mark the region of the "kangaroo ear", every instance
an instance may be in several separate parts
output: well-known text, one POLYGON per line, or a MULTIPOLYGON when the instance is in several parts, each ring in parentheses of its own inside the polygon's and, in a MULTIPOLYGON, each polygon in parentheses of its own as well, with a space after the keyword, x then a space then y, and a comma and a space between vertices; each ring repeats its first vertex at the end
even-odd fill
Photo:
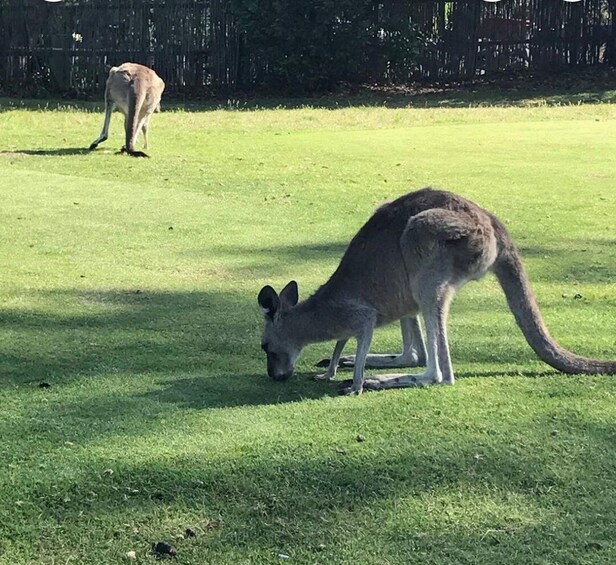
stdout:
POLYGON ((273 320, 275 313, 280 309, 280 298, 274 289, 270 285, 265 285, 258 294, 258 303, 264 315, 273 320))
POLYGON ((280 300, 283 306, 289 308, 294 306, 298 303, 299 297, 298 286, 296 281, 292 280, 283 289, 280 294, 280 300))

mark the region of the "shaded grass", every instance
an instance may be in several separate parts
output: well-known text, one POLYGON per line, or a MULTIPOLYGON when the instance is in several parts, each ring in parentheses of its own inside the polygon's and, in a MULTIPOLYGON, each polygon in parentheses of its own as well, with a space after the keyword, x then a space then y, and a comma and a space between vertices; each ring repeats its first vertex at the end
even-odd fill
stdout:
MULTIPOLYGON (((150 562, 149 544, 163 538, 177 544, 179 563, 275 563, 285 554, 296 563, 608 563, 616 561, 615 528, 614 431, 616 385, 612 378, 561 376, 534 358, 507 310, 500 290, 493 278, 466 287, 453 305, 451 325, 452 356, 459 380, 454 388, 398 391, 350 399, 337 397, 335 384, 312 382, 313 363, 330 352, 331 343, 307 347, 295 378, 285 383, 268 382, 259 346, 260 318, 254 299, 263 283, 280 287, 294 277, 305 297, 332 273, 349 239, 379 202, 426 183, 455 190, 493 211, 506 222, 521 249, 550 330, 561 343, 581 354, 610 358, 616 350, 614 266, 616 262, 614 108, 608 104, 566 107, 445 109, 364 108, 189 112, 165 112, 153 118, 152 159, 142 162, 114 154, 121 143, 121 120, 115 116, 106 149, 82 154, 100 128, 103 116, 71 110, 50 113, 16 108, 0 114, 1 265, 0 328, 0 563, 120 563, 134 549, 140 562, 150 562), (176 538, 189 526, 197 538, 176 538)), ((397 327, 378 331, 374 348, 383 352, 400 348, 397 327)))

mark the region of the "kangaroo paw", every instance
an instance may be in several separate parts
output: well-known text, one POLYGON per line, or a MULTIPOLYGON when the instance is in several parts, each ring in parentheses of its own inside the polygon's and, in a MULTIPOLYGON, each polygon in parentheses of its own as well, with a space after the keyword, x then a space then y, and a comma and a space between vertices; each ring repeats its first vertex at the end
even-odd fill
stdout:
POLYGON ((339 368, 353 368, 355 364, 355 357, 353 356, 349 356, 345 357, 341 357, 339 361, 339 368))
POLYGON ((379 381, 371 379, 365 380, 362 389, 358 391, 358 390, 353 387, 353 379, 348 379, 340 382, 338 393, 341 395, 357 395, 362 393, 362 391, 376 391, 383 390, 384 387, 382 385, 379 381))
POLYGON ((126 146, 123 146, 120 151, 121 154, 128 154, 129 156, 136 157, 149 158, 149 155, 141 151, 131 150, 127 149, 126 146))
POLYGON ((330 374, 326 372, 327 373, 317 374, 313 376, 313 380, 318 381, 331 381, 334 377, 336 375, 330 374))

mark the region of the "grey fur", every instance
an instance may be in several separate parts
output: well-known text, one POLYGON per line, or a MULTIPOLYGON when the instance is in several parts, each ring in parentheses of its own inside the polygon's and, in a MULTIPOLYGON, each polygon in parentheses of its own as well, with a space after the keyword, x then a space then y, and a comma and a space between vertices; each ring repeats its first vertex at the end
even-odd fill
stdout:
POLYGON ((135 150, 135 145, 138 134, 142 130, 144 137, 144 147, 148 147, 148 133, 149 121, 152 113, 160 110, 160 101, 166 84, 152 69, 136 63, 125 63, 117 67, 111 67, 106 84, 105 97, 105 117, 104 124, 101 134, 90 146, 90 150, 95 149, 99 144, 107 139, 112 112, 117 106, 125 116, 125 143, 121 151, 135 157, 149 157, 145 152, 135 150))
POLYGON ((328 281, 306 300, 298 304, 297 284, 293 281, 278 296, 272 287, 264 287, 258 297, 261 307, 268 310, 262 341, 268 360, 268 375, 281 381, 291 375, 302 348, 309 343, 336 340, 336 346, 324 378, 334 379, 338 365, 354 364, 353 383, 345 392, 360 394, 363 388, 393 388, 430 384, 454 384, 454 375, 449 352, 446 326, 449 306, 456 291, 469 281, 481 279, 488 271, 493 271, 505 293, 510 308, 528 343, 542 360, 564 373, 616 374, 616 361, 602 361, 577 356, 559 346, 547 331, 517 249, 502 223, 494 216, 468 200, 448 192, 426 188, 403 196, 379 208, 351 241, 337 269, 328 281), (402 356, 368 356, 374 328, 401 319, 403 330, 404 351, 402 356), (425 360, 427 365, 424 374, 388 374, 365 382, 363 368, 416 366, 425 360), (342 349, 350 337, 358 339, 356 357, 341 358, 342 349), (425 349, 417 321, 418 313, 423 315, 428 337, 425 349))

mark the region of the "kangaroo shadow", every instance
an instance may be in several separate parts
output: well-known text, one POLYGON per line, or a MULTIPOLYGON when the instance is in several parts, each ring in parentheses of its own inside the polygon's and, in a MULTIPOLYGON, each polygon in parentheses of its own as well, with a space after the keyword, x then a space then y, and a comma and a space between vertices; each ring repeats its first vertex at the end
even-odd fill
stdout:
POLYGON ((191 409, 210 409, 247 406, 257 406, 279 404, 326 397, 334 397, 339 395, 340 381, 318 381, 305 374, 299 374, 284 382, 273 382, 263 372, 259 374, 225 375, 213 378, 202 378, 198 376, 190 376, 163 380, 158 384, 164 387, 137 395, 141 399, 153 400, 157 402, 168 403, 191 409))
POLYGON ((81 155, 91 154, 91 152, 88 148, 80 147, 74 147, 72 148, 64 148, 52 149, 34 150, 28 149, 5 151, 1 151, 0 154, 7 155, 17 155, 40 156, 58 156, 81 155))
POLYGON ((34 298, 48 305, 48 310, 22 310, 5 307, 0 310, 0 328, 10 328, 17 338, 39 343, 38 348, 22 348, 5 341, 0 362, 6 380, 23 384, 31 381, 31 375, 37 375, 37 379, 52 379, 56 382, 70 382, 74 377, 97 376, 111 372, 150 373, 169 375, 186 374, 206 368, 209 375, 246 373, 241 361, 248 352, 258 352, 258 336, 246 337, 247 328, 256 328, 257 313, 248 308, 248 299, 229 293, 195 292, 153 292, 139 290, 92 290, 35 292, 34 298), (64 313, 62 309, 68 303, 73 313, 64 313))
MULTIPOLYGON (((17 342, 5 341, 0 351, 0 372, 3 376, 1 385, 35 388, 43 381, 51 384, 55 391, 77 379, 99 378, 120 373, 153 376, 157 390, 145 395, 153 399, 199 408, 282 403, 337 394, 336 383, 317 383, 300 375, 282 383, 274 383, 266 376, 265 359, 259 347, 260 317, 249 298, 231 293, 219 292, 154 292, 135 290, 115 290, 60 291, 36 293, 36 298, 48 304, 48 311, 0 308, 0 330, 10 328, 17 342), (71 306, 73 313, 65 314, 54 310, 58 304, 71 306), (40 344, 35 348, 21 348, 20 341, 40 344)), ((127 398, 107 400, 124 404, 127 398)))

